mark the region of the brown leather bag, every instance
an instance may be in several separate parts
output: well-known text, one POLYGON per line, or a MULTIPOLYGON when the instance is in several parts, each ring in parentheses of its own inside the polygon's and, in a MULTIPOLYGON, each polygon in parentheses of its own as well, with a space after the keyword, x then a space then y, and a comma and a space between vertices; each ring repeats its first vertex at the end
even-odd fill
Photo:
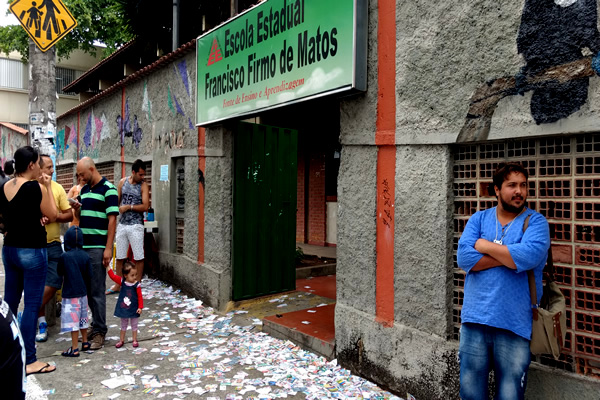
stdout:
MULTIPOLYGON (((559 358, 561 350, 564 345, 566 334, 566 303, 565 298, 555 281, 554 272, 554 265, 550 246, 548 254, 547 262, 543 272, 546 282, 544 286, 541 301, 537 305, 537 292, 535 282, 535 278, 532 270, 527 271, 533 315, 532 328, 532 335, 530 345, 531 353, 535 355, 547 354, 551 354, 555 359, 559 358)), ((526 216, 523 227, 523 233, 527 229, 530 216, 526 216)))

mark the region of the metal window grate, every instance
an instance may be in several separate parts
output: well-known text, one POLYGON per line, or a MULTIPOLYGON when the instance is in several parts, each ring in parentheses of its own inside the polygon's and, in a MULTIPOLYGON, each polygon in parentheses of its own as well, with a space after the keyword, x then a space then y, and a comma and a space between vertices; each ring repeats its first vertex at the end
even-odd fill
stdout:
POLYGON ((74 81, 82 75, 82 71, 75 70, 67 68, 61 67, 55 67, 56 75, 56 91, 58 94, 77 95, 73 92, 63 92, 63 88, 74 81))
POLYGON ((548 219, 554 251, 556 280, 565 296, 567 305, 567 336, 564 350, 559 360, 555 360, 551 357, 537 357, 537 361, 550 366, 585 375, 600 378, 600 155, 600 134, 579 135, 508 141, 456 147, 454 153, 454 235, 453 242, 454 254, 452 318, 453 322, 452 337, 459 339, 465 273, 456 265, 456 253, 458 240, 470 216, 478 210, 486 209, 496 205, 496 198, 488 196, 488 187, 492 180, 492 174, 498 163, 510 161, 523 162, 530 175, 528 207, 540 212, 548 219))
POLYGON ((152 207, 152 163, 151 161, 149 162, 145 162, 145 170, 146 174, 144 180, 148 186, 149 190, 149 207, 152 207))
POLYGON ((184 219, 182 218, 176 218, 176 252, 179 254, 183 254, 184 242, 184 219))

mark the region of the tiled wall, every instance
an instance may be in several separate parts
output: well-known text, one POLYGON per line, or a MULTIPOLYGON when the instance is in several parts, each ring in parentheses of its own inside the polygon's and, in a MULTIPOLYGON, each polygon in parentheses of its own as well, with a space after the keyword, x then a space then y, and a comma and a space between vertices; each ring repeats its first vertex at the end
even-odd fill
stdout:
MULTIPOLYGON (((456 147, 454 159, 454 249, 456 254, 459 238, 469 217, 476 211, 495 206, 497 200, 488 194, 487 189, 492 180, 493 171, 500 162, 515 161, 523 163, 529 171, 528 207, 537 210, 548 218, 557 280, 567 300, 567 325, 568 329, 565 349, 558 362, 551 358, 541 357, 538 361, 570 371, 600 378, 600 134, 581 135, 520 140, 456 147)), ((459 339, 460 315, 463 300, 464 272, 457 267, 455 254, 453 310, 454 339, 459 339)))

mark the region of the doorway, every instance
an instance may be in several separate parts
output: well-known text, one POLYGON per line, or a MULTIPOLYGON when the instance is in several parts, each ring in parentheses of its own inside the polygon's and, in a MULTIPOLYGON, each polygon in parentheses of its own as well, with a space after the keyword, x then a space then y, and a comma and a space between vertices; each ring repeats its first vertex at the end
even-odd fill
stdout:
POLYGON ((232 297, 236 301, 295 289, 295 264, 296 200, 297 154, 298 131, 259 124, 239 123, 234 136, 233 251, 233 290, 232 297))

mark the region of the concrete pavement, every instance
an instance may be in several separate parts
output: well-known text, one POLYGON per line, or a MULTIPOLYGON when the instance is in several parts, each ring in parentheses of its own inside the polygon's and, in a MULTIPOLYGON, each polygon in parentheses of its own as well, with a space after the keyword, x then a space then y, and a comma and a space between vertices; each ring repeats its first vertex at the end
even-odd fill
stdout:
MULTIPOLYGON (((52 373, 29 376, 27 399, 72 399, 85 397, 122 399, 153 396, 169 399, 268 399, 282 397, 293 399, 352 398, 399 399, 387 392, 339 367, 334 360, 330 362, 289 342, 273 338, 262 332, 262 320, 256 317, 266 314, 262 308, 255 314, 249 305, 239 306, 226 314, 220 314, 162 282, 146 278, 144 282, 144 309, 140 322, 139 334, 140 348, 134 349, 131 344, 131 335, 128 331, 128 342, 121 350, 114 347, 119 335, 119 320, 113 316, 117 295, 107 296, 107 318, 109 330, 105 347, 99 351, 81 354, 80 358, 65 358, 59 354, 70 346, 69 334, 59 334, 60 323, 49 329, 49 341, 38 344, 38 359, 55 363, 58 369, 52 373), (117 387, 109 390, 111 382, 117 387)), ((293 301, 315 304, 322 300, 305 293, 298 297, 297 292, 290 292, 286 301, 299 309, 304 306, 293 301)), ((2 266, 0 278, 1 290, 4 291, 4 269, 2 266)))

